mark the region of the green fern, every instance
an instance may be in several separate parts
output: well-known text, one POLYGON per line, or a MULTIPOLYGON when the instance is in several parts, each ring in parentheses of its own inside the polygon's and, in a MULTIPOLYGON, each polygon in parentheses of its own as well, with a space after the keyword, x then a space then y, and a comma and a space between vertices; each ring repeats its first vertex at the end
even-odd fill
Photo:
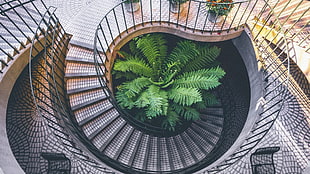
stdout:
POLYGON ((116 96, 115 96, 117 101, 119 105, 122 109, 131 109, 135 107, 135 101, 133 101, 133 99, 128 97, 125 93, 126 91, 121 89, 121 87, 116 94, 116 96))
MULTIPOLYGON (((193 120, 191 121, 198 120, 200 118, 200 114, 197 110, 196 108, 186 106, 182 106, 174 103, 169 106, 179 115, 183 117, 184 119, 189 120, 193 120)), ((197 103, 201 103, 203 102, 199 102, 197 103)))
POLYGON ((133 73, 147 77, 151 77, 153 73, 152 68, 147 65, 146 62, 136 57, 133 57, 125 61, 116 61, 114 65, 114 70, 124 72, 133 72, 133 73))
POLYGON ((174 102, 183 106, 189 106, 195 103, 202 101, 202 98, 200 93, 198 89, 194 88, 173 88, 168 91, 168 98, 172 100, 174 102))
POLYGON ((218 66, 216 67, 212 67, 214 68, 205 69, 208 71, 205 71, 204 76, 214 76, 219 79, 223 77, 226 73, 223 69, 218 66))
POLYGON ((200 46, 190 41, 179 41, 169 54, 167 48, 166 41, 162 34, 147 34, 149 35, 139 36, 129 43, 129 47, 130 53, 121 51, 117 54, 124 59, 116 59, 112 74, 115 79, 127 80, 117 87, 116 98, 119 105, 124 109, 130 110, 139 120, 148 122, 153 119, 160 120, 162 127, 170 130, 174 130, 176 125, 181 124, 180 119, 187 120, 196 120, 200 118, 199 110, 216 103, 216 97, 207 91, 220 85, 219 81, 225 74, 224 70, 218 66, 214 68, 216 57, 219 55, 220 49, 216 47, 209 47, 209 45, 200 46))
POLYGON ((167 60, 166 64, 170 65, 176 62, 179 62, 177 69, 179 71, 191 60, 198 56, 199 52, 196 48, 196 46, 193 42, 189 41, 180 41, 177 45, 172 51, 167 60))
POLYGON ((212 89, 220 85, 220 82, 218 82, 218 78, 214 76, 208 76, 210 77, 194 75, 193 76, 183 77, 174 81, 173 86, 173 87, 178 88, 182 87, 185 88, 189 88, 206 89, 204 90, 212 89))
POLYGON ((186 120, 190 120, 194 121, 199 119, 200 118, 200 114, 195 108, 189 107, 184 107, 185 111, 184 109, 183 118, 185 118, 186 120))
POLYGON ((162 123, 162 127, 171 131, 175 131, 175 127, 180 121, 179 117, 180 117, 175 111, 169 110, 167 115, 163 121, 162 123))
POLYGON ((152 83, 150 82, 149 78, 143 77, 139 77, 141 78, 137 78, 131 81, 127 82, 122 85, 125 90, 128 90, 125 93, 127 96, 131 98, 134 97, 142 91, 142 89, 146 87, 152 83))
POLYGON ((206 106, 211 106, 219 103, 215 95, 209 92, 204 90, 203 92, 202 90, 203 98, 203 104, 204 102, 206 106))
POLYGON ((154 34, 156 35, 147 35, 144 37, 143 37, 136 41, 137 48, 141 50, 141 51, 144 55, 148 61, 150 65, 156 64, 159 58, 161 57, 165 57, 166 55, 167 46, 166 45, 165 46, 166 42, 163 38, 162 35, 154 34))
POLYGON ((220 48, 213 46, 215 47, 209 47, 208 45, 204 45, 202 46, 197 46, 197 49, 199 53, 195 58, 191 60, 190 64, 187 64, 182 71, 185 72, 193 71, 198 70, 203 68, 207 68, 206 64, 207 65, 208 65, 212 64, 219 55, 220 53, 220 48))
POLYGON ((151 119, 158 116, 167 114, 168 105, 168 101, 167 92, 165 91, 160 90, 160 88, 154 85, 150 85, 148 89, 143 92, 142 93, 135 103, 135 106, 139 108, 145 108, 146 112, 146 115, 148 119, 151 119))
POLYGON ((140 77, 135 74, 131 72, 123 72, 117 71, 119 72, 113 71, 112 72, 113 78, 118 79, 125 78, 125 80, 130 81, 130 80, 134 80, 135 78, 140 77))
POLYGON ((213 76, 219 79, 223 77, 226 74, 224 70, 218 66, 216 67, 215 67, 207 69, 202 69, 195 71, 186 72, 180 75, 180 78, 185 78, 191 76, 213 76))

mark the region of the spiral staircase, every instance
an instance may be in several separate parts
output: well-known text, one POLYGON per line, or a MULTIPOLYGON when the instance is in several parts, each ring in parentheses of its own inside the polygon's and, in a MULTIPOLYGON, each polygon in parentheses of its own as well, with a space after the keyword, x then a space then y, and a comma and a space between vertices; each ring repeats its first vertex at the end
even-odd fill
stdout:
MULTIPOLYGON (((276 173, 307 173, 310 157, 309 94, 310 88, 309 81, 302 71, 298 65, 297 49, 302 50, 305 55, 309 55, 309 2, 284 0, 271 2, 261 0, 236 2, 230 14, 220 23, 210 23, 207 18, 206 2, 190 1, 184 4, 185 8, 180 13, 171 13, 168 1, 159 0, 141 1, 139 10, 135 12, 127 12, 124 3, 95 1, 67 2, 20 0, 6 1, 1 4, 1 40, 0 44, 1 76, 1 110, 4 114, 1 118, 1 130, 6 133, 1 136, 1 157, 7 158, 0 163, 0 173, 52 173, 51 161, 44 158, 44 153, 54 154, 54 159, 62 153, 71 164, 70 173, 255 173, 249 157, 255 150, 265 147, 280 147, 280 151, 274 154, 273 159, 276 173), (111 91, 111 68, 116 57, 115 53, 129 40, 139 35, 153 32, 163 32, 198 41, 212 42, 222 47, 223 52, 220 58, 227 73, 220 87, 214 91, 220 102, 201 111, 201 119, 193 122, 183 131, 171 135, 162 130, 155 130, 131 119, 117 106, 111 91)), ((62 164, 56 171, 60 174, 62 164)))

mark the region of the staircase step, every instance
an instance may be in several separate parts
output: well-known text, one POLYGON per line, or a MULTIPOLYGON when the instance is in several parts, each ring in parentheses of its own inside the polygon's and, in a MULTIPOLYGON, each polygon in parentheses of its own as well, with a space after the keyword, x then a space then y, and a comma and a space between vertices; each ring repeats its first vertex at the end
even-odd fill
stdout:
MULTIPOLYGON (((86 124, 83 125, 82 128, 84 132, 87 137, 91 136, 91 135, 96 133, 93 133, 97 131, 101 132, 97 129, 101 129, 102 126, 103 128, 113 121, 115 119, 119 117, 119 113, 113 108, 106 112, 105 112, 99 116, 92 120, 86 124)), ((93 138, 92 136, 91 138, 93 138)))
POLYGON ((202 134, 198 132, 195 129, 191 128, 190 128, 186 130, 186 133, 193 141, 199 148, 204 154, 208 154, 211 150, 209 149, 212 149, 212 145, 205 141, 203 137, 199 134, 202 134))
POLYGON ((223 116, 224 113, 223 108, 219 107, 208 107, 208 108, 201 110, 202 115, 203 114, 212 115, 219 116, 223 116))
POLYGON ((206 131, 207 131, 217 136, 220 136, 222 129, 222 127, 217 125, 215 125, 211 123, 202 121, 203 120, 199 120, 193 123, 198 125, 206 131))
POLYGON ((174 136, 174 140, 178 148, 181 158, 183 158, 184 164, 182 165, 186 166, 190 166, 196 163, 197 161, 197 159, 193 154, 190 149, 192 147, 188 146, 187 147, 187 143, 185 143, 180 135, 176 135, 178 136, 174 136))
POLYGON ((170 153, 170 157, 171 159, 172 165, 175 170, 180 169, 184 167, 185 161, 183 157, 181 155, 177 145, 174 140, 173 137, 171 137, 167 138, 167 140, 168 152, 170 153))
POLYGON ((103 152, 106 155, 111 158, 116 160, 118 157, 120 153, 123 149, 131 135, 134 130, 135 129, 131 126, 127 124, 114 136, 113 140, 109 141, 108 139, 109 144, 108 144, 103 152))
POLYGON ((99 85, 94 86, 87 87, 72 89, 67 91, 67 94, 71 95, 69 94, 74 94, 83 92, 97 89, 101 88, 101 86, 99 85))
POLYGON ((181 137, 183 140, 186 145, 187 143, 187 148, 188 146, 191 153, 195 160, 195 161, 199 161, 203 159, 206 155, 203 151, 201 147, 199 147, 199 145, 195 144, 198 142, 193 141, 192 137, 189 136, 187 132, 183 132, 181 135, 181 137))
POLYGON ((94 60, 79 58, 67 56, 66 59, 66 61, 70 62, 74 62, 88 64, 94 64, 95 63, 94 60))
POLYGON ((160 170, 163 171, 168 171, 173 169, 172 160, 171 162, 170 152, 168 150, 166 138, 160 138, 159 141, 159 158, 158 156, 159 160, 160 170))
POLYGON ((206 130, 205 130, 198 125, 197 124, 193 124, 192 127, 193 131, 194 131, 199 135, 201 136, 204 141, 208 144, 207 151, 211 151, 215 145, 218 139, 217 136, 210 132, 206 130))
POLYGON ((148 148, 149 146, 149 135, 145 134, 143 134, 140 141, 137 151, 132 163, 132 167, 137 168, 141 168, 139 169, 143 168, 144 164, 146 160, 147 149, 150 149, 148 148))
POLYGON ((78 122, 79 126, 82 126, 93 120, 103 114, 107 112, 113 108, 112 104, 111 106, 108 107, 101 111, 94 114, 93 114, 85 119, 81 120, 83 121, 78 122))
MULTIPOLYGON (((104 131, 103 134, 109 138, 100 146, 99 150, 102 152, 104 152, 104 151, 108 145, 112 142, 113 139, 117 137, 117 136, 125 126, 127 124, 125 120, 121 119, 120 120, 120 116, 119 119, 114 121, 116 123, 112 123, 108 126, 107 131, 104 131)), ((122 135, 119 136, 122 137, 122 135)))
POLYGON ((223 117, 211 115, 201 114, 200 118, 201 118, 202 121, 211 123, 216 125, 221 126, 223 125, 224 119, 223 117))
MULTIPOLYGON (((121 122, 118 120, 120 119, 119 115, 118 115, 113 114, 111 111, 106 113, 105 113, 103 117, 100 118, 104 120, 102 120, 102 123, 100 127, 94 127, 95 130, 90 134, 89 133, 88 137, 91 141, 92 139, 94 143, 97 141, 96 138, 96 136, 100 134, 103 130, 107 128, 107 131, 105 132, 113 131, 113 129, 110 130, 111 126, 110 127, 111 123, 113 126, 111 127, 115 126, 116 121, 117 122, 121 122), (111 113, 114 115, 107 116, 105 115, 109 115, 107 114, 111 113), (108 117, 109 118, 105 118, 104 116, 108 117)), ((93 123, 96 121, 94 120, 91 122, 93 123)), ((100 148, 102 145, 101 143, 100 148)), ((122 123, 124 122, 122 121, 121 121, 122 123)), ((99 135, 102 136, 102 135, 103 134, 99 135)), ((106 141, 102 142, 103 143, 106 141)), ((95 124, 97 124, 96 122, 95 124)))
POLYGON ((84 102, 83 103, 72 106, 71 107, 72 110, 74 111, 87 106, 98 102, 104 100, 108 98, 106 96, 102 96, 97 98, 84 102))
POLYGON ((90 73, 66 73, 65 76, 67 78, 76 78, 91 77, 97 77, 98 76, 96 72, 92 72, 90 73))
POLYGON ((67 82, 67 89, 68 91, 77 89, 82 88, 87 88, 89 87, 101 85, 100 84, 98 77, 85 77, 83 78, 71 78, 67 79, 66 84, 67 82))
POLYGON ((123 150, 119 152, 120 154, 117 160, 118 160, 123 163, 129 166, 132 166, 133 158, 134 160, 135 155, 139 149, 138 149, 143 133, 137 130, 134 130, 134 131, 126 144, 126 145, 123 150))

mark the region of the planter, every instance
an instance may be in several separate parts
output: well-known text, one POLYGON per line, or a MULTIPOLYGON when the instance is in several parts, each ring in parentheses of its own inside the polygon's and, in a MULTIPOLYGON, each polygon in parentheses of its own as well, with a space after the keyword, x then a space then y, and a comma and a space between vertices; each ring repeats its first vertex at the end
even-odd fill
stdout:
POLYGON ((212 23, 217 23, 221 22, 224 18, 223 16, 218 15, 214 12, 210 11, 208 11, 208 21, 210 21, 212 23))
POLYGON ((181 3, 175 2, 170 2, 170 11, 173 13, 177 13, 182 12, 182 11, 184 7, 183 8, 183 3, 179 4, 181 3))
POLYGON ((125 3, 125 7, 128 12, 134 12, 138 10, 139 10, 140 6, 140 2, 134 2, 132 3, 125 3))

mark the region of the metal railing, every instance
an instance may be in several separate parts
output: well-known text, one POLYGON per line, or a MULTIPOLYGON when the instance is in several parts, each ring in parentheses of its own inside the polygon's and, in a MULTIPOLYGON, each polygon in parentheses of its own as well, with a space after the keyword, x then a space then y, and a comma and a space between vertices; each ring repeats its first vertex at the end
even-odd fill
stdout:
POLYGON ((40 116, 45 119, 47 125, 51 130, 56 138, 63 147, 63 153, 67 154, 70 160, 85 162, 89 166, 93 168, 98 172, 107 173, 113 173, 112 171, 95 161, 91 155, 90 157, 86 148, 81 147, 81 143, 75 139, 81 140, 85 145, 88 142, 83 142, 83 135, 81 130, 72 123, 71 116, 71 112, 67 102, 66 87, 64 78, 65 72, 65 59, 68 48, 68 42, 70 37, 64 30, 54 13, 57 8, 49 7, 46 12, 42 15, 42 19, 38 22, 38 26, 36 32, 40 31, 43 35, 44 40, 39 40, 37 36, 32 42, 31 45, 29 61, 29 68, 31 89, 37 111, 40 116), (35 45, 36 41, 45 49, 37 55, 32 53, 37 52, 35 45))
MULTIPOLYGON (((263 98, 262 111, 250 133, 242 145, 225 160, 217 166, 204 172, 215 173, 221 171, 234 164, 249 153, 263 139, 274 123, 281 111, 288 86, 290 70, 290 49, 287 36, 288 32, 283 25, 283 20, 279 18, 280 14, 274 11, 274 7, 266 1, 251 1, 235 2, 234 7, 229 15, 224 18, 223 22, 218 24, 209 22, 205 6, 207 2, 197 1, 187 1, 182 13, 171 13, 169 1, 163 0, 140 0, 140 10, 133 12, 127 12, 124 7, 124 3, 120 3, 108 12, 98 26, 95 37, 94 54, 96 68, 101 86, 113 105, 118 108, 116 103, 108 86, 109 82, 106 76, 111 69, 106 69, 105 65, 111 62, 110 55, 116 39, 122 39, 122 35, 138 30, 140 26, 151 25, 169 25, 177 29, 202 35, 215 35, 229 33, 242 29, 246 26, 250 29, 255 46, 259 51, 265 74, 264 94, 263 98), (257 20, 250 18, 257 15, 257 20), (273 26, 280 26, 279 28, 273 26)), ((49 127, 65 149, 65 153, 70 153, 75 159, 83 161, 100 171, 109 172, 109 170, 102 166, 91 158, 85 151, 85 147, 75 142, 80 141, 94 154, 99 150, 90 142, 73 120, 67 101, 64 80, 65 56, 68 49, 65 41, 68 37, 54 13, 55 7, 47 8, 41 0, 42 6, 47 10, 43 15, 32 1, 10 0, 1 6, 1 15, 5 15, 14 28, 27 42, 32 43, 29 66, 31 76, 32 92, 38 112, 47 122, 49 127), (28 15, 36 25, 35 29, 26 22, 20 14, 16 16, 22 20, 20 26, 6 14, 12 10, 18 14, 16 8, 24 9, 28 15), (40 20, 36 20, 24 4, 32 4, 36 13, 40 15, 40 20), (34 38, 29 37, 21 26, 26 26, 34 38), (37 41, 45 50, 41 51, 34 46, 37 41), (33 52, 40 52, 39 56, 34 55, 33 52), (44 39, 40 40, 41 35, 44 39)), ((108 164, 124 169, 133 167, 121 164, 117 164, 107 157, 95 155, 108 164)), ((1 23, 5 31, 25 49, 25 44, 5 25, 1 23)), ((1 36, 2 40, 13 50, 18 54, 19 50, 10 41, 1 36)), ((1 48, 1 50, 11 61, 14 56, 1 48)), ((8 61, 1 59, 1 66, 8 66, 8 61)), ((147 172, 137 169, 133 169, 142 172, 147 172)))
MULTIPOLYGON (((110 70, 106 69, 105 65, 111 62, 110 57, 106 55, 112 53, 111 47, 116 46, 115 39, 122 39, 122 35, 135 30, 139 27, 143 27, 146 25, 154 26, 153 25, 174 26, 182 30, 203 35, 215 35, 231 33, 243 28, 250 17, 251 13, 254 9, 248 0, 223 4, 230 4, 234 7, 228 15, 224 17, 223 22, 219 24, 210 22, 208 18, 210 14, 207 11, 207 5, 212 3, 195 0, 191 0, 184 4, 179 4, 178 13, 171 13, 171 4, 166 0, 157 0, 143 1, 143 0, 139 2, 139 9, 135 12, 131 10, 127 12, 125 3, 120 3, 110 10, 101 20, 96 30, 94 44, 94 51, 96 68, 97 74, 100 74, 99 81, 104 90, 106 96, 110 96, 110 102, 124 115, 130 115, 119 108, 114 99, 111 91, 108 86, 110 77, 106 76, 110 70), (238 14, 243 14, 243 16, 239 16, 238 14)), ((124 117, 125 119, 148 133, 159 135, 167 135, 168 132, 164 129, 143 123, 138 120, 127 119, 129 117, 124 117)), ((131 7, 132 10, 134 5, 130 2, 127 6, 131 7)))
POLYGON ((21 50, 26 48, 27 44, 32 42, 34 36, 41 34, 34 31, 38 23, 37 22, 38 18, 37 18, 40 13, 38 7, 36 7, 33 0, 4 0, 4 2, 0 4, 0 16, 2 20, 0 24, 2 29, 1 30, 0 42, 2 45, 0 48, 0 73, 3 73, 4 68, 8 65, 11 60, 14 60, 14 56, 20 53, 21 50), (28 10, 25 5, 32 6, 32 10, 28 10), (24 19, 25 15, 27 15, 27 18, 31 20, 31 24, 30 22, 24 19))
MULTIPOLYGON (((235 3, 232 11, 229 15, 225 17, 223 22, 218 24, 209 22, 205 7, 208 2, 196 1, 188 1, 185 6, 182 13, 171 13, 169 1, 161 0, 153 0, 147 1, 141 0, 139 3, 140 7, 136 12, 130 11, 126 11, 124 3, 118 4, 103 17, 96 30, 94 44, 94 59, 99 80, 102 87, 107 96, 110 96, 111 102, 125 118, 129 116, 120 109, 118 107, 110 89, 109 84, 111 67, 113 47, 116 45, 116 41, 124 36, 145 26, 159 26, 169 26, 173 27, 177 30, 188 31, 202 35, 207 34, 209 35, 229 33, 247 26, 252 35, 251 37, 255 45, 259 52, 260 62, 262 63, 264 71, 264 96, 262 96, 261 105, 262 110, 259 115, 251 131, 245 139, 243 144, 225 160, 215 167, 204 172, 209 173, 217 173, 236 163, 258 145, 271 128, 278 117, 283 107, 285 95, 287 95, 290 73, 290 54, 292 50, 288 42, 289 40, 288 33, 292 27, 296 26, 296 22, 288 27, 286 23, 288 19, 283 19, 281 15, 284 9, 280 12, 275 12, 275 8, 279 1, 274 2, 274 5, 269 4, 269 1, 246 1, 235 3)), ((309 9, 300 15, 298 20, 302 19, 309 9)), ((141 125, 138 121, 131 121, 132 124, 141 125)), ((300 7, 302 0, 296 8, 300 7)), ((296 12, 293 10, 289 16, 296 12)), ((305 28, 298 28, 301 31, 305 28)), ((309 22, 303 26, 308 25, 309 22)))

